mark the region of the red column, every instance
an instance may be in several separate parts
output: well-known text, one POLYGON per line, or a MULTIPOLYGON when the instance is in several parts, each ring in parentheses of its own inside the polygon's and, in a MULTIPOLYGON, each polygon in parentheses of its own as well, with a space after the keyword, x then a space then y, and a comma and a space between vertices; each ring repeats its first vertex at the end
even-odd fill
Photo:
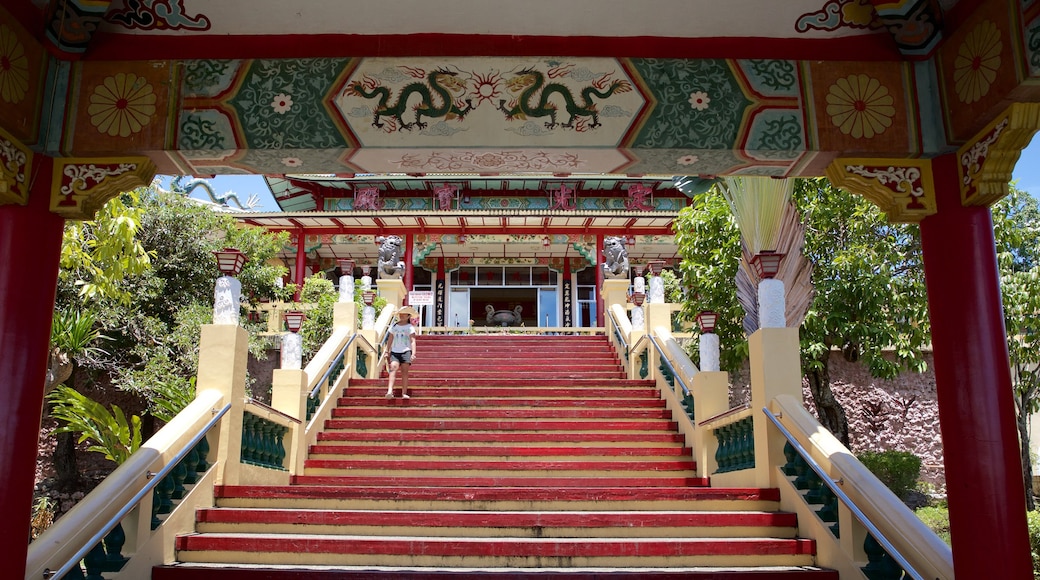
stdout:
POLYGON ((405 270, 403 276, 403 282, 405 286, 405 291, 410 292, 413 288, 414 264, 413 266, 414 237, 414 233, 406 233, 404 238, 403 259, 405 263, 405 270))
POLYGON ((933 161, 938 212, 921 223, 923 253, 931 323, 935 371, 950 512, 952 547, 957 578, 1031 578, 1032 572, 1017 433, 991 215, 987 207, 963 207, 960 202, 957 156, 948 154, 933 161))
POLYGON ((606 327, 604 306, 602 294, 604 279, 604 270, 600 261, 603 255, 604 237, 602 234, 596 234, 596 241, 594 265, 596 271, 596 300, 597 324, 602 327, 606 327))
POLYGON ((33 159, 36 178, 32 186, 29 206, 0 205, 0 346, 0 407, 3 411, 3 420, 0 424, 0 511, 7 523, 0 527, 0 559, 10 569, 4 574, 11 578, 24 577, 31 514, 45 375, 48 363, 49 343, 64 219, 48 211, 50 189, 51 159, 39 156, 33 159))
POLYGON ((303 229, 299 228, 296 233, 297 237, 297 242, 294 277, 293 281, 297 286, 294 298, 297 302, 300 298, 300 295, 305 278, 306 266, 306 237, 303 229))

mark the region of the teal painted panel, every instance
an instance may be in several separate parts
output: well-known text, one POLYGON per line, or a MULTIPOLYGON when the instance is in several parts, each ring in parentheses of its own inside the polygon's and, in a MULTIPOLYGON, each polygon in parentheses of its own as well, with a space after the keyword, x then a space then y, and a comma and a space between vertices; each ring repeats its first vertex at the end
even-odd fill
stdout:
POLYGON ((350 60, 344 59, 318 58, 312 59, 257 60, 250 62, 241 85, 230 102, 237 112, 248 147, 254 149, 288 149, 295 148, 312 149, 346 147, 347 143, 325 108, 324 99, 350 60))
POLYGON ((800 90, 796 62, 787 60, 767 60, 755 59, 753 60, 738 60, 737 64, 746 77, 749 84, 753 90, 763 96, 770 97, 798 97, 800 90))
POLYGON ((726 60, 634 59, 631 62, 648 87, 652 88, 657 104, 631 144, 635 148, 671 148, 732 149, 737 145, 744 110, 752 104, 743 93, 726 60))

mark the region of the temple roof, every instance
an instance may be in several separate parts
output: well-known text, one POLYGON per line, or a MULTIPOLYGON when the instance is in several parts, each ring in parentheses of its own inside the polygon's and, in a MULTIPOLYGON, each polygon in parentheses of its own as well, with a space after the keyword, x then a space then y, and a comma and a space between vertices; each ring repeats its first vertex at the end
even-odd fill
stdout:
MULTIPOLYGON (((582 176, 520 176, 438 175, 416 176, 394 175, 342 177, 310 175, 288 175, 266 179, 283 213, 248 213, 235 216, 244 222, 276 231, 303 232, 309 257, 330 260, 349 256, 360 262, 376 258, 376 236, 413 234, 417 246, 436 244, 427 257, 491 260, 520 255, 536 259, 587 258, 595 249, 597 236, 622 236, 629 240, 628 250, 631 260, 674 259, 676 254, 670 227, 679 210, 690 200, 673 186, 672 177, 582 176), (379 208, 355 208, 358 191, 378 191, 379 208), (450 193, 446 206, 440 206, 435 191, 448 186, 450 193), (558 198, 562 187, 571 192, 565 201, 558 198), (629 190, 642 192, 645 196, 634 200, 629 190)), ((294 255, 295 245, 284 256, 294 255)))

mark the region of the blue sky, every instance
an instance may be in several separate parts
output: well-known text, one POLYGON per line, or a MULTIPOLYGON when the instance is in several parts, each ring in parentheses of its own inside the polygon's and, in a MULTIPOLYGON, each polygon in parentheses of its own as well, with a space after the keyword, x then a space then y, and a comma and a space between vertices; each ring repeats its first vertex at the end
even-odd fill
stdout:
POLYGON ((1035 137, 1026 149, 1024 149, 1017 163, 1013 172, 1013 179, 1019 189, 1029 192, 1034 197, 1040 198, 1040 138, 1035 137))
MULTIPOLYGON (((258 196, 260 203, 256 210, 276 212, 280 211, 264 180, 261 176, 219 176, 207 180, 215 193, 222 194, 233 190, 244 203, 254 192, 258 196)), ((1028 192, 1035 197, 1040 198, 1040 138, 1035 138, 1032 142, 1023 152, 1013 172, 1013 178, 1017 183, 1018 188, 1028 192)), ((207 195, 203 189, 196 189, 192 196, 201 199, 208 199, 207 195)), ((167 176, 163 182, 163 187, 168 187, 170 180, 167 176)))

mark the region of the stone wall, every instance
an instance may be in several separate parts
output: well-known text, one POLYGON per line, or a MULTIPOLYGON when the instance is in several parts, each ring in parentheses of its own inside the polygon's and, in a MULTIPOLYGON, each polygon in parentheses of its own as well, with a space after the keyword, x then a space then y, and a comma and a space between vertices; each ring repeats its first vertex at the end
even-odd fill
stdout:
MULTIPOLYGON (((945 495, 945 474, 943 464, 943 453, 931 352, 924 356, 929 369, 922 373, 903 372, 894 380, 883 380, 872 377, 864 364, 847 362, 839 351, 833 351, 829 364, 832 390, 837 401, 844 407, 849 423, 852 453, 891 450, 910 452, 922 459, 922 481, 934 486, 933 493, 945 495)), ((730 402, 741 405, 748 398, 747 371, 733 377, 733 385, 742 385, 733 389, 730 402)), ((803 382, 803 399, 809 412, 816 416, 811 394, 807 382, 803 382)))

